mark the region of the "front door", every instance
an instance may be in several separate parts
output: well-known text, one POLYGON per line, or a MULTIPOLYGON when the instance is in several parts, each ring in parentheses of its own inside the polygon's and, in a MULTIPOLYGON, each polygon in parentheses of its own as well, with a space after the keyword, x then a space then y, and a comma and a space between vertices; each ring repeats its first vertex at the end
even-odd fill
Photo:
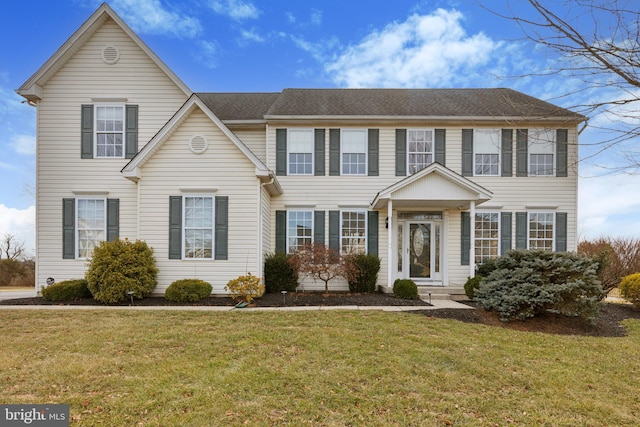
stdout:
POLYGON ((418 221, 407 221, 404 226, 403 245, 404 260, 402 268, 407 275, 412 279, 416 281, 428 281, 440 279, 440 237, 441 224, 432 222, 418 221))

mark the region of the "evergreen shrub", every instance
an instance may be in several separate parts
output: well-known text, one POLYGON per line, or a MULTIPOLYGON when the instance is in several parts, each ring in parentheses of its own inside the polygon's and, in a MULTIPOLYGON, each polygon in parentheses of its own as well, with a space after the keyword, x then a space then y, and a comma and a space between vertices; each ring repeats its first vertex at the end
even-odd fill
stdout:
POLYGON ((624 277, 621 281, 619 287, 620 292, 622 297, 636 306, 640 308, 640 273, 636 273, 624 277))
POLYGON ((89 298, 92 296, 89 290, 85 279, 73 279, 71 280, 67 280, 55 283, 42 289, 42 294, 44 300, 51 301, 72 301, 81 298, 89 298))
POLYGON ((266 254, 265 259, 264 269, 265 289, 266 293, 278 293, 282 291, 294 292, 298 285, 298 272, 291 262, 291 255, 283 252, 266 254))
POLYGON ((166 290, 165 295, 165 299, 169 301, 184 303, 187 302, 196 302, 208 297, 212 291, 212 285, 209 283, 200 279, 182 279, 173 282, 166 290))
POLYGON ((348 271, 346 275, 351 292, 368 293, 373 293, 376 289, 378 273, 380 269, 380 259, 378 256, 369 254, 357 254, 346 258, 345 262, 345 266, 348 271))
POLYGON ((407 279, 396 279, 393 286, 393 292, 397 297, 407 299, 418 299, 418 289, 416 284, 413 280, 407 279))
POLYGON ((225 288, 230 294, 233 299, 239 302, 244 302, 249 303, 254 299, 260 297, 264 294, 265 287, 262 281, 259 277, 253 276, 250 272, 247 275, 239 277, 228 282, 225 288))
POLYGON ((466 282, 465 281, 464 287, 465 293, 467 297, 471 300, 473 300, 475 295, 475 291, 480 285, 480 283, 483 277, 479 275, 477 275, 472 278, 470 276, 466 282))

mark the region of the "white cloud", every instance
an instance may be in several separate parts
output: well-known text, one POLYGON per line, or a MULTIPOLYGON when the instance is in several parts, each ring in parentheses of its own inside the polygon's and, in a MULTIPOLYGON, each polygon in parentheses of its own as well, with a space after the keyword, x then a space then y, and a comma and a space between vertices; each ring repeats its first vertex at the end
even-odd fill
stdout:
POLYGON ((227 16, 238 21, 246 19, 257 19, 261 13, 254 4, 248 1, 238 0, 211 0, 209 4, 216 13, 227 16))
POLYGON ((246 42, 250 42, 263 43, 265 40, 256 30, 252 29, 250 30, 241 30, 241 36, 242 40, 246 42))
POLYGON ((170 35, 180 38, 194 38, 202 32, 202 26, 200 22, 197 18, 183 14, 177 11, 172 11, 165 9, 159 0, 112 0, 111 5, 124 20, 137 32, 151 34, 170 35))
POLYGON ((198 50, 195 56, 196 60, 200 63, 208 68, 212 69, 217 67, 218 63, 219 51, 220 50, 218 44, 214 41, 212 42, 202 40, 198 42, 198 50))
POLYGON ((312 9, 311 16, 310 21, 311 19, 311 24, 315 25, 319 25, 322 23, 322 19, 323 15, 321 10, 317 9, 312 9))
POLYGON ((16 135, 12 136, 10 140, 10 144, 16 153, 29 156, 35 155, 36 151, 36 140, 34 135, 23 134, 21 135, 16 135))
POLYGON ((14 235, 18 242, 24 242, 26 250, 32 255, 35 254, 35 206, 31 206, 25 209, 19 209, 8 207, 0 203, 0 234, 8 233, 14 235))

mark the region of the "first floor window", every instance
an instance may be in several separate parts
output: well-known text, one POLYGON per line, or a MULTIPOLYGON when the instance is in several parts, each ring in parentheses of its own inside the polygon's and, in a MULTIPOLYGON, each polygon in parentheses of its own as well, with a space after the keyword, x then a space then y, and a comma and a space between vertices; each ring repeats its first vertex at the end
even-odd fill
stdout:
POLYGON ((542 250, 553 251, 554 232, 554 213, 542 213, 530 212, 529 215, 528 225, 529 235, 528 243, 529 249, 536 250, 542 250))
POLYGON ((288 156, 288 173, 292 175, 311 175, 313 171, 314 134, 312 129, 289 129, 287 146, 288 156))
POLYGON ((125 119, 125 109, 124 105, 95 105, 95 129, 96 157, 124 157, 124 141, 125 119))
POLYGON ((77 258, 84 259, 90 258, 93 252, 94 248, 98 246, 100 242, 106 239, 106 199, 77 199, 77 210, 76 214, 77 224, 77 258))
POLYGON ((342 167, 342 175, 366 175, 367 167, 367 134, 366 130, 342 130, 341 145, 342 167))
POLYGON ((341 211, 341 252, 344 254, 362 254, 366 253, 366 225, 367 211, 357 211, 341 211))
POLYGON ((499 213, 495 212, 476 212, 475 217, 475 264, 481 264, 490 259, 498 258, 499 252, 499 213))
POLYGON ((292 253, 307 246, 312 244, 313 216, 313 211, 287 211, 287 252, 292 253))
POLYGON ((433 130, 417 129, 410 130, 409 129, 407 134, 408 174, 413 174, 423 169, 427 166, 433 163, 434 135, 433 130))
POLYGON ((184 210, 183 214, 184 222, 184 259, 209 259, 213 258, 214 210, 213 196, 184 196, 184 210))

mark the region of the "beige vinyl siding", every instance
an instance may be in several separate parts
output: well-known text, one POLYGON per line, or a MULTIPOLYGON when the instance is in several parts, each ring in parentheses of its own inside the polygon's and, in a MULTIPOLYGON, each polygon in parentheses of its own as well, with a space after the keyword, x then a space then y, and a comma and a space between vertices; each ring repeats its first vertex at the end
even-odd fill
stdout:
POLYGON ((56 281, 83 277, 87 260, 62 260, 62 199, 75 197, 73 191, 88 191, 109 192, 104 197, 120 199, 120 237, 137 238, 137 196, 136 185, 122 176, 120 171, 127 163, 128 159, 80 159, 80 105, 93 103, 91 98, 126 98, 128 104, 139 105, 138 149, 147 142, 186 100, 186 96, 143 52, 113 21, 108 20, 44 86, 42 100, 38 103, 37 142, 37 286, 43 286, 47 277, 54 277, 56 281), (105 45, 116 45, 120 51, 120 61, 113 65, 108 65, 102 61, 101 54, 105 45))
POLYGON ((249 130, 241 129, 232 129, 233 133, 262 161, 266 163, 266 132, 264 128, 260 129, 249 130))

